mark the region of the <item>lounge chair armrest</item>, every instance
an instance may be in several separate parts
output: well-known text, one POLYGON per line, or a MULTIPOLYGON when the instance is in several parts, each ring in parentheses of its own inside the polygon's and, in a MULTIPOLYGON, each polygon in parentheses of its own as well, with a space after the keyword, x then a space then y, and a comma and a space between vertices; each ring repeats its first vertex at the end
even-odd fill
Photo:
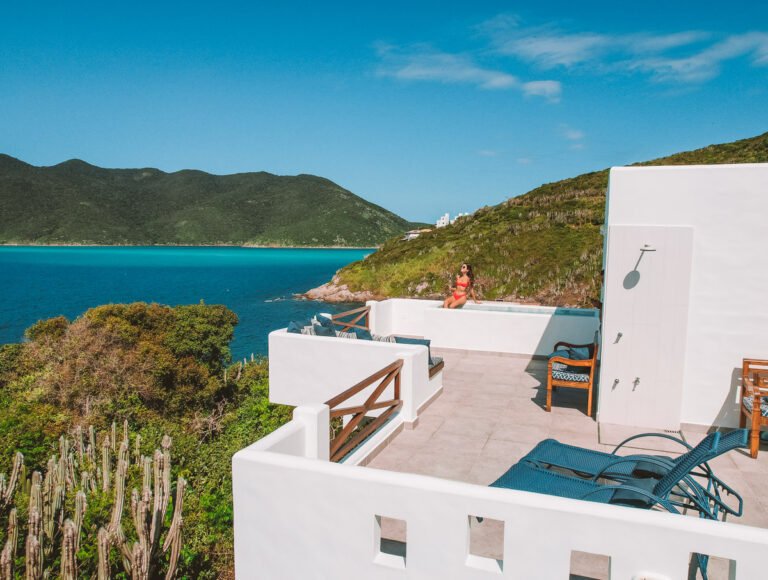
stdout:
POLYGON ((671 435, 660 433, 645 433, 632 436, 619 443, 617 447, 611 452, 614 454, 622 447, 629 442, 638 439, 646 437, 657 437, 667 439, 673 441, 682 445, 689 451, 694 448, 690 444, 679 438, 675 437, 671 435))
POLYGON ((575 344, 562 341, 556 343, 553 350, 556 351, 561 346, 565 346, 571 348, 578 348, 593 347, 594 343, 592 342, 584 344, 575 344))
POLYGON ((768 368, 768 360, 760 359, 752 359, 746 358, 743 359, 742 372, 742 379, 744 383, 751 382, 752 378, 751 374, 758 370, 764 370, 768 368), (755 368, 756 367, 761 367, 761 369, 755 368))
POLYGON ((621 486, 605 486, 589 491, 578 499, 585 500, 590 496, 595 495, 601 492, 614 491, 620 487, 623 492, 628 492, 637 493, 637 495, 645 497, 652 500, 655 503, 663 507, 671 513, 680 514, 680 512, 676 509, 672 503, 653 494, 643 489, 630 486, 623 485, 621 486))
POLYGON ((564 357, 553 357, 549 359, 548 367, 551 367, 552 362, 557 362, 562 363, 568 366, 575 367, 592 367, 593 363, 592 359, 578 360, 580 359, 571 359, 564 357))

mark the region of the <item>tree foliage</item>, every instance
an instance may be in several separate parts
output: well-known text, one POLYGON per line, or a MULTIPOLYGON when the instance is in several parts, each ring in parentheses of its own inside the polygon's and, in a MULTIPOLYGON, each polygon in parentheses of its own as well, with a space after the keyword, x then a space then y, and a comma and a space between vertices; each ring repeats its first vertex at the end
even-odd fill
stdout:
MULTIPOLYGON (((191 578, 218 578, 232 575, 233 559, 231 456, 289 420, 291 409, 269 403, 266 360, 232 364, 229 346, 238 318, 224 306, 196 305, 171 307, 155 304, 137 303, 97 306, 71 322, 61 317, 38 322, 27 330, 25 343, 0 346, 0 472, 9 472, 15 451, 23 452, 27 469, 44 471, 49 457, 58 449, 59 437, 91 424, 100 430, 108 429, 113 421, 128 421, 131 433, 138 434, 147 449, 160 448, 165 434, 173 439, 173 477, 183 477, 188 483, 184 501, 184 541, 179 560, 179 575, 191 578)), ((109 516, 108 501, 101 507, 96 498, 84 525, 102 525, 109 516)), ((82 565, 95 574, 96 553, 83 554, 82 565)))

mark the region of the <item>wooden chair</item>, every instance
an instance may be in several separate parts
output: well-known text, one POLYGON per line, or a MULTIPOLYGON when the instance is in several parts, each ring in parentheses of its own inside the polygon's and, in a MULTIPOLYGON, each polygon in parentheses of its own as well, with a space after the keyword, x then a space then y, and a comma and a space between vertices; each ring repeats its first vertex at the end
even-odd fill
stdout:
POLYGON ((590 358, 581 360, 558 356, 549 357, 547 372, 547 388, 546 411, 551 412, 552 391, 559 387, 564 387, 588 390, 587 415, 592 416, 592 401, 598 350, 597 337, 593 343, 578 345, 565 342, 559 342, 555 344, 554 351, 559 351, 563 346, 569 349, 578 348, 588 348, 590 358), (571 368, 564 371, 552 368, 558 362, 571 368))
POLYGON ((741 404, 740 428, 750 427, 750 454, 752 458, 757 458, 760 442, 760 426, 768 426, 768 360, 752 359, 743 359, 742 376, 742 383, 743 387, 741 404))

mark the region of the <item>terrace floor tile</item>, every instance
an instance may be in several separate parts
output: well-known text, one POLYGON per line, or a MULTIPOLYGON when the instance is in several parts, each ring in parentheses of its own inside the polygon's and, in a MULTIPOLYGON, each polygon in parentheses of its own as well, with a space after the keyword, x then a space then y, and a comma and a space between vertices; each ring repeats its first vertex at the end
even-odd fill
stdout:
MULTIPOLYGON (((547 438, 609 453, 626 437, 640 431, 598 424, 586 414, 587 392, 563 388, 554 393, 552 411, 548 413, 544 410, 546 367, 545 361, 482 353, 455 352, 447 349, 432 349, 436 354, 444 357, 446 364, 443 374, 443 392, 420 416, 415 430, 404 429, 371 462, 367 467, 422 474, 484 485, 490 484, 527 453, 540 441, 547 438)), ((746 451, 738 450, 716 459, 710 464, 717 474, 744 497, 744 516, 727 520, 732 522, 768 528, 768 500, 764 492, 768 474, 768 445, 763 445, 759 457, 753 460, 746 451)), ((587 555, 574 559, 571 578, 585 577, 602 578, 598 570, 606 568, 600 556, 587 555)), ((682 450, 679 445, 648 440, 626 450, 624 454, 649 452, 675 456, 682 450)), ((681 437, 694 446, 704 434, 684 429, 681 437)))

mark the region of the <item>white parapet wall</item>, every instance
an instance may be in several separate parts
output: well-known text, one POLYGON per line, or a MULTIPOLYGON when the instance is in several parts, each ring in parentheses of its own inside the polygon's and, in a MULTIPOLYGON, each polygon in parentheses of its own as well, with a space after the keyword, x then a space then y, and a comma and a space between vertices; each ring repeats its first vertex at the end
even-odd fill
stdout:
POLYGON ((367 303, 371 308, 371 329, 378 334, 393 334, 422 336, 430 339, 433 346, 440 348, 485 351, 532 356, 547 356, 552 352, 554 344, 559 341, 581 344, 591 343, 599 326, 597 310, 559 308, 495 302, 470 303, 459 309, 443 309, 441 301, 404 299, 391 299, 379 302, 371 301, 367 303))
MULTIPOLYGON (((271 402, 295 406, 322 403, 327 401, 399 359, 404 360, 401 372, 401 399, 404 404, 398 416, 407 423, 415 422, 420 408, 442 390, 442 372, 429 378, 428 352, 425 346, 330 337, 311 336, 289 333, 284 330, 277 330, 269 334, 269 394, 271 402)), ((347 405, 362 404, 371 391, 365 390, 349 399, 347 405)), ((390 385, 382 395, 381 400, 391 398, 394 386, 390 385)))
POLYGON ((768 307, 765 302, 768 285, 768 164, 733 165, 617 168, 611 169, 606 218, 606 262, 602 362, 598 414, 599 422, 649 428, 677 429, 686 425, 735 427, 738 423, 742 358, 768 358, 768 307))
POLYGON ((538 578, 568 578, 572 551, 610 556, 610 578, 672 580, 686 578, 692 552, 732 559, 731 579, 748 580, 764 577, 768 530, 740 525, 494 488, 424 476, 329 463, 321 454, 327 446, 327 406, 296 409, 294 421, 233 456, 235 571, 238 579, 353 578, 380 579, 411 578, 437 579, 538 578), (477 516, 503 522, 503 562, 470 554, 470 522, 477 516), (379 522, 381 517, 405 521, 405 558, 381 550, 379 522))

